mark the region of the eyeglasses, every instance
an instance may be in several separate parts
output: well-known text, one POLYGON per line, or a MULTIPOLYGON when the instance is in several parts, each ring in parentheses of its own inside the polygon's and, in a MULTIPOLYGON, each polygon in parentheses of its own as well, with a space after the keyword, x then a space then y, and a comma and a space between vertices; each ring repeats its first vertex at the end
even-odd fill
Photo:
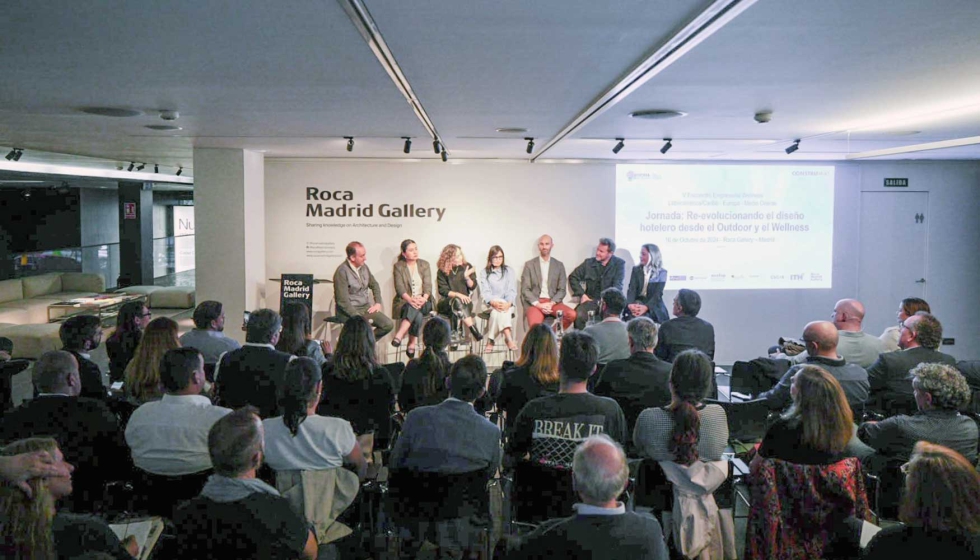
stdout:
POLYGON ((148 317, 152 316, 152 314, 151 312, 147 312, 142 314, 141 313, 140 317, 148 317))

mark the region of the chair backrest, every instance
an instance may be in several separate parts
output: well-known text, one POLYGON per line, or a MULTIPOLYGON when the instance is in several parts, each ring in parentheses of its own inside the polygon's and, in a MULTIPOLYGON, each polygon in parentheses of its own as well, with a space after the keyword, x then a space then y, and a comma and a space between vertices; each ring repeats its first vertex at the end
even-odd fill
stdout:
POLYGON ((31 361, 24 359, 14 359, 0 363, 0 414, 4 413, 13 408, 13 386, 12 377, 25 370, 31 365, 31 361))
POLYGON ((395 469, 390 472, 388 484, 388 508, 393 521, 398 525, 415 521, 438 521, 468 517, 488 518, 489 514, 488 471, 484 469, 464 473, 452 474, 395 469))
POLYGON ((764 398, 745 402, 734 401, 730 402, 705 400, 706 403, 718 404, 724 408, 727 416, 729 427, 729 440, 740 442, 751 442, 760 441, 765 436, 768 426, 769 409, 764 398))
POLYGON ((574 512, 571 506, 578 501, 572 482, 572 471, 552 468, 527 461, 520 461, 515 467, 514 478, 511 496, 513 517, 516 522, 540 523, 548 519, 571 516, 574 512))
POLYGON ((745 394, 756 395, 773 388, 789 368, 790 364, 789 360, 778 360, 767 358, 758 358, 747 362, 743 361, 737 361, 733 364, 731 374, 731 391, 745 394))

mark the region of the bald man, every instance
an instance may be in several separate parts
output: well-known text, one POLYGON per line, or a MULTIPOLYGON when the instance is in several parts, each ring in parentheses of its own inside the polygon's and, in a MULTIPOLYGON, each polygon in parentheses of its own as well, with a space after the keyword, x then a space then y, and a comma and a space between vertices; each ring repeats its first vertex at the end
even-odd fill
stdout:
MULTIPOLYGON (((823 321, 810 322, 805 328, 802 338, 807 350, 806 364, 820 367, 828 372, 839 381, 856 418, 860 418, 860 413, 869 396, 870 386, 868 373, 857 364, 849 363, 838 354, 839 332, 834 323, 823 321)), ((780 410, 789 406, 792 401, 790 390, 793 377, 804 364, 797 364, 788 370, 774 388, 757 397, 765 400, 771 409, 780 410)))
POLYGON ((589 558, 595 560, 618 559, 667 560, 669 556, 660 524, 655 518, 645 513, 627 512, 624 504, 617 499, 625 489, 629 476, 625 454, 620 446, 605 434, 589 436, 577 447, 573 457, 573 480, 576 491, 582 502, 575 505, 576 516, 547 521, 518 542, 518 548, 508 555, 508 559, 589 558))
POLYGON ((521 295, 527 320, 530 327, 543 322, 546 316, 555 316, 560 310, 563 315, 562 320, 565 331, 570 328, 576 317, 576 311, 562 302, 566 294, 567 277, 563 263, 551 257, 553 241, 550 235, 541 235, 538 242, 539 257, 530 260, 525 263, 521 279, 521 295))
MULTIPOLYGON (((849 363, 854 364, 866 369, 872 365, 877 359, 879 354, 886 351, 885 343, 875 336, 867 334, 862 331, 862 325, 865 314, 865 309, 862 303, 854 299, 842 299, 836 303, 833 313, 833 323, 839 334, 839 341, 837 345, 837 353, 849 363)), ((794 364, 806 363, 808 352, 803 352, 789 359, 794 364)))

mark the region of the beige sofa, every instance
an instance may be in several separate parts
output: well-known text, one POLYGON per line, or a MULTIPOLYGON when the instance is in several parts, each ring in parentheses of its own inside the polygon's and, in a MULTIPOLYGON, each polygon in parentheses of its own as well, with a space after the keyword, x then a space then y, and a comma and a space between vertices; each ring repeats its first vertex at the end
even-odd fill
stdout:
POLYGON ((49 273, 24 278, 0 281, 0 322, 19 325, 44 323, 48 322, 47 310, 49 305, 58 302, 80 297, 88 297, 105 291, 105 281, 101 275, 88 273, 49 273))
POLYGON ((147 297, 147 304, 150 309, 191 309, 195 307, 195 288, 188 286, 173 286, 169 287, 137 285, 119 289, 115 292, 133 295, 143 295, 147 297))

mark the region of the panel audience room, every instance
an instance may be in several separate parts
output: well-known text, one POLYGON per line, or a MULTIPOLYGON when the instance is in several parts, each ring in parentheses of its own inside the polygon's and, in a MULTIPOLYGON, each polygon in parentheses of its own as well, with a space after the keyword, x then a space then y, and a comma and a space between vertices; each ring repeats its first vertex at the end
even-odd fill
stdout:
POLYGON ((461 2, 355 0, 111 2, 51 0, 4 4, 0 59, 0 431, 0 559, 309 559, 654 560, 980 558, 980 256, 980 3, 973 1, 768 0, 461 2))

